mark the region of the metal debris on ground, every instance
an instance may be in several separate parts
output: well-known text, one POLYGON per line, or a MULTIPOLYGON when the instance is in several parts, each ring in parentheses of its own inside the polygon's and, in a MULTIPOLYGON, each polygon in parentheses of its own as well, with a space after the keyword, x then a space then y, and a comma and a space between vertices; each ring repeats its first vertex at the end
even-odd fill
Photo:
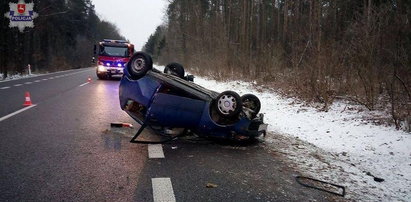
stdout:
POLYGON ((131 128, 134 126, 132 124, 128 123, 117 122, 113 122, 112 124, 111 122, 111 127, 117 127, 121 128, 122 127, 131 128))
POLYGON ((346 192, 345 187, 340 185, 335 184, 308 177, 301 176, 297 176, 295 177, 297 182, 298 183, 303 186, 315 189, 329 193, 343 197, 345 196, 346 192))
POLYGON ((207 183, 206 187, 209 188, 214 188, 218 187, 218 185, 211 183, 207 183))
POLYGON ((383 182, 384 180, 385 179, 381 178, 375 176, 369 172, 366 172, 367 175, 373 177, 374 179, 374 181, 379 182, 383 182))

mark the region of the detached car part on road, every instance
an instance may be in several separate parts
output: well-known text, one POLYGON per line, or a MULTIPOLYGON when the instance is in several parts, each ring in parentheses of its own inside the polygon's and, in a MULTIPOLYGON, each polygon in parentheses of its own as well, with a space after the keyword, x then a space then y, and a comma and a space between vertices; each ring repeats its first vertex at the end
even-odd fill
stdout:
POLYGON ((127 64, 122 78, 120 83, 119 94, 121 109, 125 111, 134 119, 142 125, 137 133, 130 142, 139 143, 161 143, 157 142, 137 141, 136 139, 147 126, 163 135, 170 137, 168 141, 177 135, 189 132, 192 132, 201 137, 211 137, 227 139, 236 139, 243 140, 257 137, 266 133, 267 124, 263 124, 263 114, 259 114, 261 104, 259 100, 255 95, 247 94, 240 97, 236 92, 230 91, 219 93, 204 88, 194 83, 192 75, 184 76, 184 69, 179 63, 171 63, 165 67, 164 73, 158 70, 153 68, 152 58, 147 54, 143 52, 136 52, 127 64))

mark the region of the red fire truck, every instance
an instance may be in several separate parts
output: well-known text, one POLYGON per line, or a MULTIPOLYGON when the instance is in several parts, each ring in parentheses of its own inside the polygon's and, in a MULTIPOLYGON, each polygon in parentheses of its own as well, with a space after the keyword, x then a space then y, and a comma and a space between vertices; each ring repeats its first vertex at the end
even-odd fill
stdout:
POLYGON ((99 45, 94 45, 94 55, 97 55, 97 64, 96 73, 99 79, 109 79, 113 76, 120 76, 123 74, 123 70, 126 64, 134 52, 134 45, 124 40, 119 40, 105 39, 97 44, 99 45))

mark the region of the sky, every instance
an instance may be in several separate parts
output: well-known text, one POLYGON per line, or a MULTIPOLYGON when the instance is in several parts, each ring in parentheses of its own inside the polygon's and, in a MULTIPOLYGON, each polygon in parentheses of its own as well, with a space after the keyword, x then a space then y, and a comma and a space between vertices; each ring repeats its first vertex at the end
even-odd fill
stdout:
POLYGON ((153 34, 157 26, 162 24, 165 12, 168 4, 168 0, 114 0, 116 1, 108 0, 91 0, 95 6, 95 10, 101 19, 114 23, 119 29, 121 34, 132 43, 135 45, 135 50, 141 50, 151 34, 153 34))

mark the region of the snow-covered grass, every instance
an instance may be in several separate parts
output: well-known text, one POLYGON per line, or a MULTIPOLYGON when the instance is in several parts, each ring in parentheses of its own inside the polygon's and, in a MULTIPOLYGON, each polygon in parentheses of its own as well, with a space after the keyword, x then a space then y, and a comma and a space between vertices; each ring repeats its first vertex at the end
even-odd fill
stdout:
POLYGON ((4 74, 0 73, 0 82, 8 81, 12 80, 16 80, 21 79, 34 77, 41 76, 47 74, 52 74, 66 72, 75 71, 75 69, 67 69, 69 70, 65 70, 53 72, 43 71, 45 72, 35 72, 29 75, 27 74, 23 74, 17 73, 10 75, 5 79, 3 79, 4 74))
MULTIPOLYGON (((252 93, 260 98, 262 105, 261 112, 265 114, 265 122, 269 124, 267 142, 276 142, 276 134, 303 140, 316 146, 321 153, 321 161, 314 161, 298 159, 299 163, 306 164, 301 166, 307 170, 307 174, 320 179, 329 179, 333 182, 342 184, 348 188, 347 198, 358 200, 382 200, 387 201, 398 200, 411 201, 411 134, 397 130, 392 127, 374 125, 362 119, 362 117, 369 117, 371 112, 346 110, 347 106, 351 108, 349 103, 337 102, 331 106, 328 112, 323 112, 311 107, 302 104, 291 98, 285 98, 271 91, 257 87, 252 83, 239 81, 221 82, 206 78, 196 77, 195 83, 218 92, 233 90, 241 94, 252 93), (325 161, 332 164, 330 168, 337 166, 340 169, 334 170, 330 169, 328 175, 324 170, 317 172, 314 168, 320 168, 325 161), (372 176, 385 179, 383 182, 376 182, 372 176)), ((307 149, 307 153, 319 156, 316 152, 307 149)))
POLYGON ((0 82, 4 81, 15 80, 24 78, 33 77, 39 76, 41 74, 33 74, 29 75, 27 74, 23 75, 19 74, 10 75, 7 77, 5 78, 7 79, 3 79, 4 74, 1 74, 0 72, 0 82))

